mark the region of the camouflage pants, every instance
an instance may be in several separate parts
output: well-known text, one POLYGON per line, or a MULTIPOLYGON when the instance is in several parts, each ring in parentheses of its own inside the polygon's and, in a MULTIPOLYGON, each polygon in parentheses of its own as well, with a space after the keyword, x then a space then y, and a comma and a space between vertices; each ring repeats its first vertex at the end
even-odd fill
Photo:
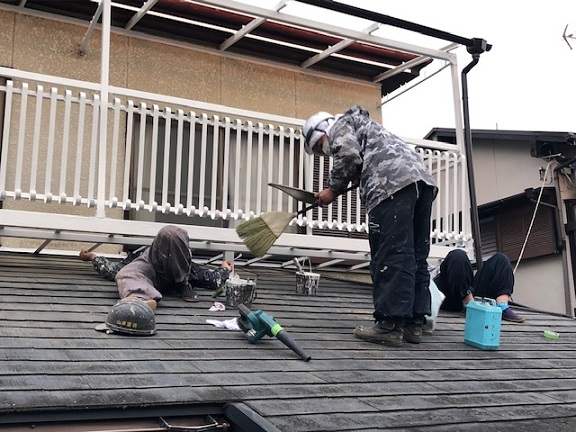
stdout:
POLYGON ((126 258, 125 258, 120 261, 113 261, 105 257, 99 256, 96 257, 91 261, 95 271, 102 277, 107 280, 114 281, 117 273, 125 266, 131 262, 142 253, 142 250, 139 250, 135 252, 129 252, 126 258))

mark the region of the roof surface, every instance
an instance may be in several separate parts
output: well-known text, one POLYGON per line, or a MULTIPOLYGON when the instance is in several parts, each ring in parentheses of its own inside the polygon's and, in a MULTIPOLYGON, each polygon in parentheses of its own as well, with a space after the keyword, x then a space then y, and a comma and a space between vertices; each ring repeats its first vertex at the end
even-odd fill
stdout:
POLYGON ((6 421, 8 413, 30 413, 40 410, 83 410, 87 408, 132 407, 211 403, 242 402, 283 432, 322 431, 573 431, 576 414, 576 325, 573 319, 523 310, 528 319, 523 325, 503 322, 499 350, 485 351, 464 344, 464 317, 441 314, 435 334, 425 336, 423 343, 395 349, 356 340, 351 332, 356 324, 371 322, 371 287, 321 278, 319 295, 312 297, 295 294, 295 278, 292 271, 263 270, 258 273, 258 297, 252 307, 272 315, 314 359, 306 363, 277 340, 266 337, 253 345, 248 343, 241 332, 219 329, 206 323, 206 319, 224 320, 237 316, 237 311, 209 312, 213 300, 209 291, 201 291, 200 303, 190 304, 169 296, 162 300, 156 314, 158 334, 151 337, 126 337, 95 332, 94 326, 103 321, 117 297, 115 284, 99 278, 89 263, 70 257, 7 253, 0 253, 0 413, 0 423, 6 421), (553 340, 543 337, 543 330, 557 331, 561 338, 553 340))
MULTIPOLYGON (((573 144, 576 143, 576 134, 571 132, 553 131, 537 131, 515 130, 481 129, 471 129, 472 139, 491 140, 505 140, 529 142, 530 143, 538 141, 547 141, 573 144)), ((442 142, 455 143, 456 136, 454 128, 432 128, 423 139, 442 141, 442 142)))

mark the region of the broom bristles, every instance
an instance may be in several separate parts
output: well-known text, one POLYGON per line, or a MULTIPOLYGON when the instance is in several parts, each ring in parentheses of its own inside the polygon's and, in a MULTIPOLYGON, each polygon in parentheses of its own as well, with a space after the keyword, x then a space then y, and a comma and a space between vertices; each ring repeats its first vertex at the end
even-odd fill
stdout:
POLYGON ((240 238, 244 239, 249 236, 251 236, 260 231, 267 228, 267 227, 263 219, 257 216, 256 218, 248 220, 242 223, 236 227, 236 231, 240 238))
POLYGON ((261 257, 265 255, 277 239, 277 237, 269 230, 267 230, 259 235, 246 238, 244 243, 247 246, 251 253, 257 257, 261 257))
POLYGON ((253 255, 260 257, 264 255, 270 248, 281 234, 290 221, 294 216, 293 214, 281 212, 267 212, 258 217, 247 221, 241 224, 236 228, 236 232, 253 255))
POLYGON ((236 232, 253 255, 260 257, 264 255, 270 248, 276 240, 277 238, 262 218, 258 217, 240 224, 236 229, 236 232))

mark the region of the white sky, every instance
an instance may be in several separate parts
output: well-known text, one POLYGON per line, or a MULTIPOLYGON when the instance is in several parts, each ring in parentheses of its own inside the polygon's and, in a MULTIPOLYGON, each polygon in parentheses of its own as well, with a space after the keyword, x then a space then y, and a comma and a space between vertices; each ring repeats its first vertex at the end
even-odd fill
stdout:
MULTIPOLYGON (((472 128, 485 129, 576 132, 576 40, 571 40, 574 50, 570 49, 561 36, 568 23, 568 33, 576 34, 576 0, 521 1, 489 0, 474 2, 459 0, 338 0, 338 1, 431 27, 467 38, 478 37, 493 45, 492 50, 481 55, 479 63, 468 74, 470 118, 472 128)), ((399 135, 421 138, 433 127, 454 127, 454 116, 452 107, 449 68, 382 107, 383 123, 386 128, 399 135)), ((384 37, 439 48, 449 44, 385 26, 373 34, 384 37)), ((321 15, 328 22, 359 30, 368 26, 370 22, 353 19, 342 22, 341 15, 328 12, 321 15)), ((462 48, 456 51, 460 69, 464 68, 473 58, 462 48)), ((272 8, 279 0, 243 0, 263 7, 272 8)), ((305 12, 311 6, 290 2, 289 7, 292 15, 296 6, 305 12)), ((442 64, 437 63, 428 67, 430 74, 442 64)), ((310 19, 320 19, 315 13, 310 19)))
MULTIPOLYGON (((576 34, 576 0, 520 1, 485 0, 481 2, 468 2, 453 0, 417 0, 395 1, 364 0, 356 2, 364 8, 373 7, 383 13, 470 38, 479 36, 493 45, 492 50, 481 55, 480 62, 468 73, 468 89, 471 127, 485 129, 576 131, 576 40, 572 41, 574 50, 570 49, 562 37, 565 26, 569 23, 568 32, 576 34)), ((422 138, 432 127, 455 127, 450 104, 441 102, 448 102, 450 75, 447 69, 436 76, 383 107, 383 119, 387 128, 398 134, 422 138)), ((459 67, 464 68, 472 59, 463 47, 457 51, 459 67)))

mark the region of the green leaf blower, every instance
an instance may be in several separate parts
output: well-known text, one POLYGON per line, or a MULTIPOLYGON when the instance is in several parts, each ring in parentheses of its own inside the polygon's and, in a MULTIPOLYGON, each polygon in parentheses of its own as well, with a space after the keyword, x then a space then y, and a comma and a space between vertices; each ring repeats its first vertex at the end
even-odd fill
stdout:
POLYGON ((238 325, 250 343, 255 343, 264 336, 275 337, 297 354, 306 362, 311 361, 311 356, 306 353, 301 349, 290 335, 275 321, 274 317, 260 310, 253 312, 243 304, 239 304, 237 307, 240 313, 240 317, 238 320, 238 325))

